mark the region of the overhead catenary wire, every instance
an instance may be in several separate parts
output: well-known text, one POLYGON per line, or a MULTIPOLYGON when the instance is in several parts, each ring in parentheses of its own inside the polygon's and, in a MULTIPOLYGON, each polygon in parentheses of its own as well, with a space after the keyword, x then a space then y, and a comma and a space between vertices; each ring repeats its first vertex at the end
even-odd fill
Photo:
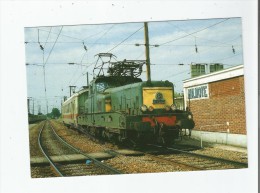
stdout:
MULTIPOLYGON (((48 103, 47 96, 46 81, 46 72, 45 65, 43 65, 43 70, 44 84, 44 91, 45 95, 46 109, 47 114, 48 112, 48 103)), ((43 52, 43 64, 44 62, 44 49, 42 50, 43 52)))
MULTIPOLYGON (((187 36, 183 36, 182 38, 186 37, 190 35, 194 37, 195 39, 195 53, 198 53, 198 50, 196 40, 196 36, 192 35, 193 34, 197 33, 201 31, 210 28, 208 27, 212 27, 223 22, 227 20, 226 18, 226 20, 219 22, 205 28, 204 28, 201 30, 191 33, 190 32, 187 36)), ((173 76, 177 76, 185 72, 188 72, 186 71, 176 74, 170 75, 173 76)), ((222 42, 218 45, 215 46, 219 46, 223 44, 227 44, 225 46, 228 44, 222 42)), ((162 45, 164 45, 165 43, 169 43, 173 41, 174 40, 166 42, 162 45)), ((163 65, 171 65, 169 64, 160 64, 163 65)), ((143 54, 138 57, 138 58, 142 56, 143 54)), ((156 65, 161 65, 159 64, 153 64, 156 65)), ((176 38, 174 41, 177 40, 176 38)), ((235 39, 237 39, 236 37, 235 39)), ((152 63, 151 65, 153 65, 152 63)), ((233 47, 232 48, 233 50, 233 47)), ((233 51, 234 53, 234 50, 233 51)))
MULTIPOLYGON (((65 34, 61 33, 60 36, 66 37, 71 39, 80 40, 77 42, 72 42, 75 43, 81 43, 81 42, 86 40, 87 39, 91 38, 101 33, 107 29, 103 29, 105 30, 102 30, 96 33, 90 35, 85 38, 81 38, 75 37, 65 34)), ((49 32, 48 30, 40 29, 39 29, 40 31, 49 32)), ((52 32, 50 33, 58 35, 59 33, 52 32)), ((50 41, 49 43, 51 43, 50 41)))
MULTIPOLYGON (((212 40, 212 44, 208 45, 206 41, 205 44, 206 45, 201 45, 199 41, 199 48, 200 54, 203 50, 204 49, 200 47, 204 46, 206 48, 205 50, 205 54, 207 50, 210 51, 213 46, 214 48, 214 49, 218 47, 228 47, 230 46, 230 52, 232 53, 231 49, 231 45, 225 44, 224 42, 222 45, 218 44, 219 45, 214 45, 214 40, 212 40)), ((84 42, 87 46, 88 50, 89 50, 89 44, 94 46, 95 45, 102 45, 100 44, 106 45, 110 45, 111 47, 115 46, 114 47, 118 45, 119 44, 110 43, 104 42, 106 41, 100 42, 92 43, 88 40, 84 42)), ((151 64, 151 65, 179 65, 179 63, 175 63, 173 59, 173 61, 163 61, 164 63, 158 60, 159 61, 151 64), (167 62, 169 62, 169 64, 167 64, 167 62)), ((173 46, 185 47, 192 46, 194 47, 194 43, 192 41, 191 44, 181 45, 179 44, 178 46, 175 42, 176 45, 172 45, 169 43, 170 44, 160 45, 163 46, 173 46)), ((119 46, 125 45, 128 46, 133 46, 133 44, 129 44, 126 42, 124 42, 119 45, 119 46)), ((80 80, 81 79, 78 79, 83 76, 82 74, 79 78, 76 77, 73 77, 72 81, 76 80, 76 79, 80 80)), ((234 48, 236 49, 237 53, 239 53, 239 49, 238 47, 238 51, 236 46, 241 46, 239 45, 235 45, 234 43, 234 48)), ((75 43, 80 43, 82 46, 82 40, 77 41, 79 42, 75 41, 75 43)), ((53 41, 51 42, 45 41, 48 42, 44 44, 44 48, 48 43, 54 43, 53 41)), ((184 53, 186 54, 185 58, 189 59, 187 55, 192 54, 190 53, 184 53)), ((66 62, 64 63, 60 62, 60 63, 57 62, 56 64, 67 64, 66 62)), ((83 63, 82 61, 82 64, 92 64, 93 66, 93 63, 83 63)), ((56 63, 52 63, 48 62, 47 64, 54 64, 56 63)), ((64 43, 57 41, 56 44, 59 43, 64 43)), ((83 52, 82 52, 80 57, 79 56, 79 60, 81 57, 83 52)), ((201 37, 199 37, 196 35, 195 37, 199 38, 197 40, 201 37)), ((85 52, 82 47, 82 51, 84 51, 84 55, 85 53, 85 52)), ((191 49, 193 52, 194 48, 191 48, 191 49)), ((77 68, 78 71, 81 68, 77 68)), ((51 34, 53 33, 50 33, 48 30, 49 34, 51 34)), ((121 48, 120 46, 120 50, 121 51, 122 46, 121 48)), ((139 55, 139 53, 138 53, 135 55, 139 55)), ((195 54, 194 52, 192 55, 195 54)), ((172 43, 174 44, 173 41, 172 43)), ((193 36, 192 34, 191 36, 193 36)), ((217 42, 216 40, 215 42, 217 42)), ((67 42, 63 42, 65 43, 67 42)), ((178 49, 177 47, 176 49, 178 49)), ((70 60, 69 62, 71 62, 70 60)), ((190 65, 189 63, 188 65, 190 65)), ((46 53, 46 50, 45 51, 46 53)), ((183 61, 182 62, 183 64, 183 61)), ((186 63, 185 64, 186 66, 186 63)))
MULTIPOLYGON (((190 36, 200 39, 208 41, 215 42, 219 44, 226 44, 226 46, 230 46, 231 45, 224 42, 214 40, 205 38, 203 37, 204 38, 197 36, 196 36, 192 34, 190 36)), ((183 32, 187 34, 190 34, 187 32, 183 29, 175 24, 168 22, 167 23, 167 24, 173 26, 183 32)))
POLYGON ((194 34, 198 33, 207 29, 215 26, 226 21, 230 19, 231 18, 226 18, 228 19, 225 19, 221 21, 211 25, 204 28, 188 34, 174 39, 163 43, 158 45, 160 46, 170 43, 174 41, 176 41, 183 38, 187 37, 194 34))
POLYGON ((143 26, 141 27, 133 33, 126 38, 118 44, 108 51, 105 53, 109 53, 117 47, 127 40, 139 31, 143 28, 145 28, 143 26))
MULTIPOLYGON (((108 33, 115 25, 116 24, 114 24, 110 26, 100 37, 95 40, 94 44, 96 43, 108 33)), ((77 68, 74 73, 69 82, 69 86, 71 83, 71 82, 73 79, 75 75, 78 71, 79 68, 77 68)), ((80 62, 81 66, 83 63, 82 63, 84 58, 87 53, 88 52, 84 52, 80 62)), ((82 73, 81 74, 76 80, 74 84, 76 84, 76 83, 79 79, 80 78, 84 75, 86 74, 82 73)), ((86 69, 94 64, 95 61, 93 61, 93 62, 89 64, 86 68, 86 69)), ((104 31, 103 29, 102 33, 104 31)), ((89 49, 91 48, 90 46, 89 49)))
MULTIPOLYGON (((182 36, 166 42, 159 44, 157 45, 161 46, 165 46, 167 44, 178 40, 192 35, 198 33, 207 29, 215 26, 226 21, 230 19, 231 18, 226 18, 228 19, 225 19, 219 22, 213 24, 204 28, 191 33, 187 33, 187 35, 182 36)), ((143 54, 138 57, 139 59, 143 54)), ((154 48, 153 46, 152 48, 154 48)))
POLYGON ((46 60, 44 63, 45 66, 46 64, 47 63, 50 56, 53 50, 60 35, 63 28, 63 26, 62 26, 56 39, 52 47, 46 60))
POLYGON ((51 31, 52 31, 52 27, 51 27, 49 32, 47 38, 43 47, 45 48, 47 42, 49 38, 51 31))
MULTIPOLYGON (((166 77, 167 78, 174 77, 174 78, 180 75, 181 74, 186 73, 184 72, 189 72, 186 74, 191 74, 189 73, 190 71, 191 70, 187 70, 177 73, 171 75, 166 77)), ((234 57, 235 57, 242 54, 243 53, 241 53, 227 57, 223 58, 210 62, 211 63, 212 63, 228 59, 234 57)), ((180 81, 175 82, 177 81, 174 81, 175 84, 184 81, 182 80, 178 80, 180 81)), ((227 66, 234 66, 232 65, 224 64, 227 66)))
MULTIPOLYGON (((100 31, 99 33, 95 34, 92 35, 87 37, 88 38, 81 39, 66 35, 59 33, 58 35, 64 36, 70 38, 80 40, 82 41, 76 42, 74 43, 81 43, 81 45, 83 41, 84 48, 84 52, 80 62, 81 68, 83 64, 89 64, 89 66, 93 65, 94 63, 95 62, 91 63, 82 63, 84 58, 87 53, 86 50, 87 52, 87 47, 85 47, 84 40, 86 39, 97 35, 104 31, 106 32, 93 43, 94 44, 98 43, 96 42, 98 41, 108 33, 115 25, 116 24, 111 25, 108 29, 100 31)), ((73 79, 79 68, 77 68, 74 73, 72 77, 69 82, 69 85, 73 79)), ((57 42, 58 41, 53 42, 56 44, 57 42)), ((88 51, 90 48, 92 47, 88 47, 88 51)), ((78 80, 81 76, 78 78, 77 78, 78 80)), ((53 33, 56 34, 58 33, 53 33)), ((44 29, 43 31, 45 31, 44 29)))
MULTIPOLYGON (((117 47, 130 38, 144 27, 142 25, 142 27, 138 29, 123 40, 115 46, 105 53, 108 53, 115 49, 117 47)), ((80 75, 75 81, 74 84, 76 84, 76 82, 84 75, 80 75)), ((105 34, 109 31, 110 31, 110 28, 111 30, 113 26, 114 28, 114 24, 112 27, 111 25, 111 29, 110 27, 109 30, 105 33, 105 34)), ((95 63, 93 62, 92 64, 87 67, 87 68, 93 65, 95 63)))
MULTIPOLYGON (((64 36, 76 39, 78 39, 80 38, 76 38, 66 35, 64 36)), ((49 31, 48 31, 49 33, 51 32, 49 31)), ((45 31, 47 30, 42 30, 45 31)), ((192 32, 195 33, 197 32, 192 32)), ((215 23, 214 25, 216 25, 215 23)), ((175 46, 177 46, 176 44, 175 46)), ((212 24, 212 26, 213 26, 213 25, 212 24)), ((57 42, 56 41, 56 43, 57 43, 57 42)), ((166 46, 167 46, 167 45, 166 44, 166 46)))
POLYGON ((195 38, 195 52, 198 53, 198 50, 196 40, 196 36, 195 38))
MULTIPOLYGON (((216 45, 200 45, 200 47, 209 47, 211 48, 207 48, 200 50, 200 53, 205 53, 203 52, 208 51, 212 48, 214 49, 220 47, 229 47, 231 46, 226 44, 229 42, 232 42, 236 40, 242 36, 240 35, 235 38, 226 42, 222 42, 216 45), (222 45, 225 44, 227 45, 222 45)), ((179 46, 194 47, 194 44, 189 44, 191 45, 160 45, 163 46, 179 46)), ((141 58, 140 57, 145 55, 145 52, 141 53, 138 57, 135 58, 137 59, 141 58)), ((186 59, 190 57, 187 57, 186 53, 185 56, 181 56, 177 58, 184 58, 186 59)), ((239 44, 234 44, 232 45, 240 47, 243 45, 239 44)), ((189 56, 194 55, 192 54, 196 54, 196 51, 195 53, 189 54, 189 56)), ((150 48, 152 49, 155 47, 150 48)))
MULTIPOLYGON (((43 70, 44 85, 44 87, 45 99, 47 112, 48 114, 48 102, 47 97, 46 82, 45 67, 45 65, 43 65, 42 64, 43 70)), ((44 49, 42 45, 40 43, 40 38, 39 29, 37 30, 38 32, 38 43, 40 47, 41 51, 42 49, 43 64, 44 64, 44 60, 45 60, 44 58, 45 54, 44 53, 44 49)))
POLYGON ((44 59, 44 48, 43 51, 43 66, 44 82, 44 88, 46 100, 46 109, 48 115, 48 103, 47 96, 46 81, 46 74, 45 70, 47 69, 45 69, 46 63, 47 63, 50 56, 53 50, 53 47, 54 49, 56 43, 63 28, 63 25, 60 30, 59 35, 57 37, 55 42, 52 47, 46 60, 45 62, 44 59))
MULTIPOLYGON (((87 64, 93 64, 91 63, 82 63, 82 64, 74 62, 48 62, 48 64, 59 65, 72 65, 76 64, 83 65, 83 66, 87 64)), ((44 63, 27 63, 25 64, 29 66, 34 65, 39 66, 43 66, 44 63)))
MULTIPOLYGON (((103 34, 96 40, 95 41, 93 44, 97 43, 100 39, 104 37, 115 25, 114 23, 113 25, 112 25, 106 30, 104 34, 103 34)), ((84 53, 82 58, 80 62, 82 64, 84 58, 86 54, 87 53, 84 53)), ((94 64, 94 60, 91 65, 87 66, 89 67, 94 64)), ((91 48, 90 46, 89 50, 91 48)))
MULTIPOLYGON (((240 35, 231 40, 225 41, 227 42, 222 42, 215 46, 210 47, 212 48, 207 48, 200 50, 200 54, 204 53, 208 51, 212 51, 212 49, 216 49, 217 48, 221 45, 226 44, 230 42, 232 42, 236 40, 242 36, 240 35)), ((193 55, 197 53, 192 52, 194 53, 192 53, 188 55, 184 54, 186 55, 178 57, 178 60, 182 60, 179 58, 185 58, 184 61, 188 59, 193 55)), ((230 47, 230 46, 231 45, 227 46, 230 47)))
MULTIPOLYGON (((221 45, 226 43, 220 43, 216 45, 212 44, 210 45, 200 44, 200 47, 217 47, 215 46, 222 47, 229 47, 233 45, 234 46, 241 46, 241 44, 223 45, 221 45)), ((191 47, 195 45, 193 44, 170 44, 168 45, 162 45, 160 46, 175 47, 191 47)), ((84 41, 84 43, 90 46, 91 45, 118 45, 114 43, 108 43, 102 42, 96 43, 92 43, 84 41)), ((82 42, 56 42, 56 44, 62 44, 60 43, 67 44, 82 44, 82 42)), ((136 44, 134 43, 123 43, 120 45, 129 46, 136 46, 136 44)), ((32 41, 25 41, 27 45, 29 43, 38 44, 38 42, 32 41)), ((44 42, 47 44, 53 44, 54 42, 55 41, 44 42)), ((197 35, 196 37, 198 38, 197 35)))
MULTIPOLYGON (((67 35, 59 33, 61 32, 58 33, 52 32, 50 33, 55 34, 59 36, 63 36, 69 38, 79 40, 79 42, 82 42, 84 40, 79 38, 74 37, 67 35)), ((42 31, 49 32, 48 30, 40 29, 38 30, 42 31)), ((62 27, 63 27, 63 26, 62 25, 62 27)))
MULTIPOLYGON (((79 65, 77 69, 76 69, 71 77, 70 81, 69 81, 68 85, 72 85, 71 84, 74 78, 75 82, 74 80, 73 85, 77 83, 77 82, 81 77, 85 75, 86 74, 82 73, 75 79, 75 76, 78 71, 79 67, 79 65)), ((87 68, 92 65, 91 63, 88 67, 87 65, 86 68, 87 68)))
MULTIPOLYGON (((85 40, 93 37, 96 36, 104 31, 108 31, 106 30, 108 29, 102 29, 104 30, 97 32, 99 33, 95 33, 85 38, 82 39, 85 40)), ((108 30, 109 32, 111 28, 112 29, 113 28, 115 24, 113 24, 108 30)), ((108 32, 104 32, 106 33, 108 32)))
POLYGON ((212 63, 221 61, 226 60, 231 58, 236 57, 240 55, 242 55, 242 53, 239 53, 237 54, 223 58, 222 58, 212 61, 212 63))
MULTIPOLYGON (((93 44, 97 43, 100 39, 104 37, 115 25, 114 23, 113 25, 108 28, 105 32, 104 34, 103 34, 96 40, 95 41, 93 44)), ((84 53, 81 59, 80 63, 82 63, 83 60, 86 54, 87 53, 84 53)), ((94 61, 91 63, 94 64, 94 61)), ((89 49, 91 48, 90 46, 89 49)))
POLYGON ((173 76, 177 76, 181 74, 189 72, 189 70, 186 70, 181 72, 175 73, 165 77, 166 78, 172 77, 173 76))

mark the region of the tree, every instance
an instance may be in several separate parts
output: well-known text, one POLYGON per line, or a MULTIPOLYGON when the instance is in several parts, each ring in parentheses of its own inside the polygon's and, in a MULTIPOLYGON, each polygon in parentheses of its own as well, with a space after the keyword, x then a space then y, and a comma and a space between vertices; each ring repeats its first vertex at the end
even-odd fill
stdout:
POLYGON ((61 114, 59 110, 60 109, 54 108, 53 108, 51 113, 51 117, 54 118, 58 118, 61 114))
POLYGON ((174 96, 175 98, 178 97, 182 97, 183 95, 183 93, 180 93, 174 92, 174 96))

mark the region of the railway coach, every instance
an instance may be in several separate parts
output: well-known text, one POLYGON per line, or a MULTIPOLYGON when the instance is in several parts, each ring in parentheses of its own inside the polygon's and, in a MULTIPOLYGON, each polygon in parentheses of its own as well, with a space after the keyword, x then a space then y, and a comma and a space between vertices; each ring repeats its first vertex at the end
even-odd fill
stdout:
POLYGON ((79 115, 83 113, 84 113, 85 104, 84 104, 86 99, 87 99, 88 88, 85 87, 85 88, 80 91, 76 93, 75 93, 62 104, 62 117, 63 123, 69 126, 74 127, 78 127, 78 122, 77 120, 79 115))

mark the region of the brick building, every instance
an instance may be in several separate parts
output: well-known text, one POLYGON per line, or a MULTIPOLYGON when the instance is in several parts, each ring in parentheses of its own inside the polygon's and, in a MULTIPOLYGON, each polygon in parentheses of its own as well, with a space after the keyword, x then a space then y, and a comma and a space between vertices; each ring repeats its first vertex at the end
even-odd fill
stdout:
POLYGON ((192 136, 195 138, 201 138, 202 134, 205 141, 209 141, 246 147, 246 127, 244 81, 244 77, 243 64, 238 66, 208 74, 189 79, 184 81, 184 92, 185 106, 190 106, 196 126, 192 132, 192 136))

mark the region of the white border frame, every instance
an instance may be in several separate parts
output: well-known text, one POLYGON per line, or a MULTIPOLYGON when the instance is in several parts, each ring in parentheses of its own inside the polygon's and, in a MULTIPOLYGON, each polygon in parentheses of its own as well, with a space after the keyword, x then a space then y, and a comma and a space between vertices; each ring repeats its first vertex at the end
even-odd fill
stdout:
POLYGON ((0 82, 1 90, 0 101, 1 111, 0 122, 1 164, 0 193, 25 193, 32 192, 45 193, 57 192, 61 193, 82 192, 123 192, 127 193, 138 192, 173 192, 184 193, 188 192, 201 193, 205 192, 218 193, 224 192, 249 193, 257 192, 257 165, 258 161, 257 152, 257 138, 258 134, 257 127, 257 61, 257 0, 225 0, 221 1, 213 0, 202 0, 198 1, 185 0, 181 1, 74 1, 0 1, 1 27, 1 51, 0 82), (178 20, 193 19, 222 18, 227 17, 242 17, 245 75, 247 125, 248 131, 249 169, 235 170, 188 172, 180 172, 172 173, 101 176, 37 179, 30 178, 29 144, 26 103, 27 92, 26 87, 26 77, 24 45, 24 27, 39 26, 82 24, 113 23, 148 21, 178 20))

